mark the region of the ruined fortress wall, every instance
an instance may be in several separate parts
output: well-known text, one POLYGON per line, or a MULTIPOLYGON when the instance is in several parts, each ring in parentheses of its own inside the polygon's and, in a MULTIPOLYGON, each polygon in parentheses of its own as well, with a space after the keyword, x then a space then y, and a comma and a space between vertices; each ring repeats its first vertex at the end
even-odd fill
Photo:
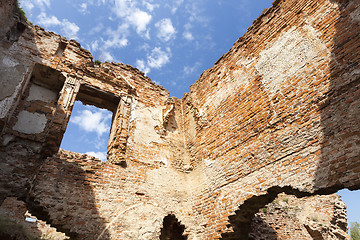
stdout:
POLYGON ((184 226, 189 239, 215 239, 247 236, 253 215, 283 191, 301 197, 316 193, 328 193, 344 187, 359 188, 359 99, 359 5, 357 1, 307 1, 283 0, 274 2, 274 6, 263 13, 244 36, 210 69, 205 72, 182 99, 170 98, 166 90, 155 84, 138 70, 128 65, 112 63, 94 64, 90 53, 73 40, 69 41, 56 34, 24 22, 3 35, 0 44, 0 80, 8 91, 0 91, 0 127, 1 131, 0 182, 0 202, 7 197, 14 196, 25 200, 29 209, 70 236, 77 236, 83 239, 153 239, 159 237, 165 216, 173 214, 184 226), (110 110, 114 115, 108 146, 108 162, 104 163, 87 155, 58 150, 75 100, 110 110))
MULTIPOLYGON (((0 62, 2 90, 0 102, 1 108, 0 203, 7 197, 15 196, 24 200, 32 212, 53 225, 70 236, 77 236, 83 239, 94 239, 112 236, 111 239, 147 239, 159 236, 164 217, 172 213, 185 222, 189 226, 196 226, 191 218, 185 218, 192 209, 187 201, 189 180, 185 173, 191 168, 183 156, 184 146, 181 101, 177 99, 169 99, 168 91, 154 83, 138 70, 128 65, 112 63, 94 64, 90 53, 73 40, 69 41, 56 34, 37 26, 31 26, 23 20, 12 24, 23 24, 24 29, 10 28, 2 38, 0 44, 0 62), (108 146, 108 162, 104 163, 86 155, 62 152, 57 154, 75 100, 110 110, 114 115, 108 146)), ((11 6, 15 8, 15 1, 11 1, 11 6)))
POLYGON ((198 159, 202 159, 204 179, 201 192, 193 199, 194 211, 200 218, 205 229, 201 239, 214 239, 229 230, 228 218, 246 200, 265 193, 268 188, 289 186, 302 192, 331 191, 343 187, 358 188, 360 183, 359 140, 360 109, 359 70, 359 44, 360 40, 359 1, 345 1, 341 4, 334 1, 275 1, 273 7, 265 11, 254 23, 247 33, 210 69, 204 72, 198 81, 192 87, 188 97, 207 122, 207 126, 196 133, 195 143, 198 159))

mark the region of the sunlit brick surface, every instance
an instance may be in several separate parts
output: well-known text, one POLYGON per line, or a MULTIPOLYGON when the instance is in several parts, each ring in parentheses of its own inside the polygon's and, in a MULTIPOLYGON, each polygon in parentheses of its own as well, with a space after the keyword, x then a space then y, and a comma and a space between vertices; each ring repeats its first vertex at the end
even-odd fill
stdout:
MULTIPOLYGON (((0 124, 1 136, 0 177, 0 202, 10 196, 16 196, 26 200, 32 212, 40 214, 66 234, 84 239, 154 239, 159 238, 165 215, 173 214, 184 226, 188 239, 218 239, 232 232, 239 238, 246 235, 250 229, 237 229, 228 221, 244 203, 254 201, 249 210, 252 216, 241 220, 244 226, 250 225, 251 219, 269 199, 283 191, 302 197, 317 194, 330 194, 344 187, 355 189, 360 188, 360 77, 359 59, 360 53, 360 9, 358 1, 302 0, 278 0, 256 20, 243 37, 191 86, 191 91, 181 99, 171 98, 165 89, 155 84, 138 70, 128 65, 113 63, 94 64, 90 53, 73 40, 69 41, 56 34, 26 23, 5 9, 13 9, 14 1, 1 1, 1 14, 7 14, 6 24, 0 26, 0 57, 1 81, 5 85, 0 94, 0 124), (87 103, 113 111, 114 115, 108 147, 108 162, 104 163, 87 155, 58 150, 76 98, 87 103), (33 92, 41 92, 40 97, 33 92)), ((287 239, 279 233, 279 239, 287 239)))

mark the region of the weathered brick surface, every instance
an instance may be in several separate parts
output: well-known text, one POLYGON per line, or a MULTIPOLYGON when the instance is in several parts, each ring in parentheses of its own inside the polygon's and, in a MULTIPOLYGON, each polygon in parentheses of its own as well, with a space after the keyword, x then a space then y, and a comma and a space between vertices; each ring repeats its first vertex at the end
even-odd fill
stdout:
MULTIPOLYGON (((85 239, 153 239, 159 237, 165 216, 174 215, 184 226, 189 239, 218 239, 234 230, 229 221, 244 204, 252 203, 241 221, 246 227, 255 213, 282 191, 302 197, 314 194, 327 194, 345 187, 356 189, 360 187, 360 150, 359 125, 360 121, 359 56, 360 9, 358 1, 302 0, 276 0, 270 9, 265 10, 249 29, 212 68, 204 72, 182 99, 171 98, 165 89, 155 84, 140 71, 128 65, 113 63, 94 64, 90 53, 73 40, 69 41, 56 34, 22 21, 23 30, 16 27, 16 17, 0 28, 0 79, 4 86, 0 93, 0 128, 1 132, 0 157, 0 202, 10 196, 22 197, 31 209, 69 235, 85 239), (58 151, 75 99, 112 111, 114 115, 108 146, 108 162, 104 163, 83 154, 58 151)), ((1 9, 15 7, 14 1, 1 0, 1 9)), ((241 229, 238 236, 247 236, 247 230, 241 229)))
POLYGON ((257 213, 252 221, 250 235, 254 239, 328 239, 351 239, 347 233, 347 228, 346 207, 338 195, 334 194, 326 196, 321 196, 305 197, 299 199, 293 196, 284 194, 280 194, 274 201, 263 208, 257 213))
MULTIPOLYGON (((34 182, 30 197, 32 202, 37 203, 44 209, 50 209, 48 221, 56 226, 60 226, 71 235, 76 233, 80 239, 105 239, 111 235, 111 239, 155 239, 159 236, 164 217, 169 213, 175 214, 180 221, 188 216, 184 213, 191 210, 186 202, 187 194, 181 185, 187 181, 174 170, 162 173, 158 171, 156 173, 161 184, 157 184, 156 179, 149 179, 150 172, 158 170, 157 168, 130 163, 126 169, 120 166, 102 162, 84 154, 79 154, 61 150, 57 156, 48 158, 42 166, 34 182), (169 178, 167 183, 162 181, 167 176, 160 176, 165 173, 169 178), (181 179, 180 181, 171 183, 171 179, 181 179)), ((192 224, 188 219, 185 223, 192 224)))
POLYGON ((328 1, 275 1, 274 7, 264 12, 244 36, 235 43, 232 49, 217 62, 214 67, 205 72, 191 88, 190 95, 192 102, 208 121, 208 125, 197 133, 195 143, 198 159, 202 159, 204 166, 203 190, 194 199, 194 212, 198 213, 204 224, 208 226, 201 237, 205 239, 215 238, 228 229, 226 219, 247 199, 255 195, 265 194, 267 189, 274 186, 289 186, 304 192, 313 192, 344 187, 359 188, 358 160, 359 154, 359 80, 358 65, 359 39, 358 2, 349 0, 341 5, 328 1))

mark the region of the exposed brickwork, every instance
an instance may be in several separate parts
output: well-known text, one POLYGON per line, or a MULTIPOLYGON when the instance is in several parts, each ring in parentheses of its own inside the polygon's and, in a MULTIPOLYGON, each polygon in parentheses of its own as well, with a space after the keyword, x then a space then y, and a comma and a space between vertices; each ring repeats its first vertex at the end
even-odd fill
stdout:
MULTIPOLYGON (((138 70, 128 65, 113 63, 94 64, 90 53, 73 40, 69 41, 40 27, 30 25, 16 15, 15 2, 1 0, 0 13, 6 12, 7 25, 0 28, 0 79, 4 86, 0 93, 0 177, 0 202, 11 195, 25 200, 30 210, 68 235, 82 239, 155 239, 160 236, 164 218, 170 215, 176 217, 189 239, 218 239, 234 232, 246 239, 248 233, 231 225, 230 221, 240 210, 244 226, 250 225, 255 213, 283 191, 302 197, 318 194, 328 194, 345 187, 355 189, 360 188, 360 91, 359 86, 360 10, 358 1, 302 0, 278 0, 257 19, 242 38, 208 70, 204 72, 182 99, 170 98, 167 91, 154 83, 138 70), (112 111, 114 115, 108 146, 108 162, 104 163, 87 155, 58 150, 76 99, 112 111), (249 203, 253 204, 245 211, 240 207, 249 203)), ((323 230, 303 222, 295 222, 296 227, 303 223, 308 234, 322 235, 323 230)), ((265 221, 277 236, 286 236, 286 231, 277 230, 269 215, 265 221)), ((337 205, 329 198, 331 203, 323 202, 325 210, 337 205)), ((341 220, 341 206, 339 214, 334 209, 332 216, 341 220)), ((344 229, 335 222, 330 221, 333 228, 344 229)), ((334 236, 327 230, 326 236, 334 236)), ((320 196, 313 201, 322 201, 320 196)))
POLYGON ((337 195, 306 197, 299 199, 293 196, 284 194, 280 194, 274 201, 263 208, 257 213, 252 221, 250 235, 254 239, 340 239, 351 239, 347 234, 347 228, 346 207, 337 195))
POLYGON ((244 36, 235 43, 233 48, 216 63, 214 67, 203 73, 199 80, 192 86, 190 95, 193 103, 208 121, 208 125, 197 133, 195 143, 198 159, 202 159, 205 166, 203 189, 194 200, 194 210, 208 227, 201 239, 211 239, 219 237, 222 232, 228 231, 227 218, 247 199, 255 195, 265 194, 267 189, 273 186, 288 186, 306 192, 316 192, 326 188, 359 187, 359 146, 359 83, 358 61, 360 24, 356 18, 358 2, 352 1, 340 5, 329 1, 275 1, 274 7, 264 12, 244 36))

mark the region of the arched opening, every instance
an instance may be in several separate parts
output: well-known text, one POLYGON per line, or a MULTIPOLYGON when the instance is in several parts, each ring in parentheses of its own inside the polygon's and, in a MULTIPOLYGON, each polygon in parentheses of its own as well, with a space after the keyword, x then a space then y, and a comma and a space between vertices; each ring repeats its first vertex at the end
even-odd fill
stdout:
POLYGON ((269 189, 267 194, 252 197, 245 201, 233 215, 229 217, 229 231, 221 235, 221 239, 249 239, 253 240, 262 239, 325 239, 331 238, 346 239, 348 238, 346 221, 347 217, 345 205, 337 194, 311 194, 299 191, 290 187, 284 187, 282 188, 274 187, 269 189))
POLYGON ((177 218, 173 215, 169 215, 165 217, 163 221, 163 227, 161 230, 160 240, 185 240, 188 238, 187 237, 183 235, 185 228, 185 226, 180 224, 180 223, 177 218))

